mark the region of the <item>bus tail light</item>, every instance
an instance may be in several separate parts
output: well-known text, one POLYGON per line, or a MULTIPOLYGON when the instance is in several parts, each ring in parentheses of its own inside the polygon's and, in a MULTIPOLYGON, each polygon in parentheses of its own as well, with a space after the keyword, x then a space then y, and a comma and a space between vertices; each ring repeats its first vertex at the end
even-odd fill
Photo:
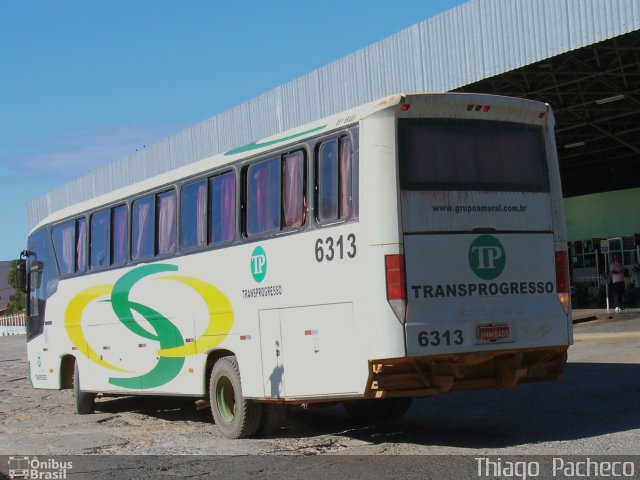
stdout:
POLYGON ((401 323, 405 322, 406 301, 407 297, 406 293, 405 270, 404 256, 399 253, 394 255, 385 255, 385 269, 386 281, 387 299, 396 316, 401 323))
POLYGON ((570 304, 570 290, 569 285, 568 262, 568 258, 567 251, 556 251, 555 254, 556 280, 556 288, 559 300, 566 313, 568 313, 570 304))

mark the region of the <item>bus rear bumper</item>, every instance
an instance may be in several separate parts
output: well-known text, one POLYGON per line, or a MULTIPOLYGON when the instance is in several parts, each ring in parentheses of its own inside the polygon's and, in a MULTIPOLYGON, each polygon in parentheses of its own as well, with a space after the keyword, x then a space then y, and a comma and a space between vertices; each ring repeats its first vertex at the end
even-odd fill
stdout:
POLYGON ((365 394, 366 398, 381 398, 415 396, 430 396, 453 391, 511 387, 521 383, 559 379, 563 373, 567 358, 568 345, 563 346, 510 350, 393 358, 369 361, 369 372, 365 394))

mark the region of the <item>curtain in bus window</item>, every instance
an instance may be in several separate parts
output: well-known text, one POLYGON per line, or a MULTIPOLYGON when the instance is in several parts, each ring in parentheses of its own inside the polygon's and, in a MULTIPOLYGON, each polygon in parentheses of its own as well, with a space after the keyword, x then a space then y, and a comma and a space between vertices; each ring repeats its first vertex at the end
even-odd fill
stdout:
POLYGON ((63 264, 60 268, 63 274, 74 273, 75 253, 75 226, 73 222, 69 222, 62 230, 62 246, 63 264))
POLYGON ((299 151, 285 156, 284 161, 284 179, 283 198, 284 204, 283 208, 284 212, 284 227, 288 228, 301 226, 303 222, 304 210, 304 199, 303 195, 304 175, 304 155, 302 151, 299 151))
POLYGON ((63 275, 69 274, 74 272, 75 260, 75 222, 67 222, 67 223, 53 227, 53 233, 54 247, 60 272, 63 275))
POLYGON ((122 264, 126 261, 127 253, 126 249, 127 245, 127 232, 128 228, 127 221, 127 205, 122 205, 117 207, 113 208, 113 216, 112 220, 113 224, 112 243, 112 263, 118 265, 122 264))
POLYGON ((153 207, 153 196, 133 202, 132 229, 132 244, 133 242, 132 257, 135 259, 153 256, 154 252, 154 216, 152 211, 153 207))
POLYGON ((207 216, 206 208, 207 192, 206 184, 204 181, 198 186, 196 216, 197 232, 197 246, 202 246, 207 244, 207 226, 206 222, 207 216))
POLYGON ((158 195, 158 226, 157 235, 158 255, 164 255, 174 253, 176 246, 176 204, 177 197, 175 191, 172 191, 158 195))
POLYGON ((248 200, 247 233, 251 235, 278 230, 280 227, 280 203, 281 181, 280 158, 276 158, 271 160, 254 165, 249 168, 249 190, 247 194, 248 200))
POLYGON ((211 189, 212 193, 211 200, 212 241, 215 243, 234 240, 235 234, 235 175, 232 171, 211 179, 211 189))
POLYGON ((318 216, 320 221, 326 221, 338 218, 338 188, 339 184, 338 165, 338 139, 321 143, 319 151, 319 164, 318 168, 319 172, 318 187, 318 216))
POLYGON ((340 178, 340 183, 339 190, 340 194, 339 205, 340 211, 339 218, 346 218, 350 216, 352 211, 352 154, 351 141, 349 137, 344 137, 340 139, 340 170, 339 174, 340 178))
POLYGON ((82 218, 77 221, 77 225, 76 254, 77 254, 76 261, 76 271, 81 272, 86 269, 86 219, 82 218))

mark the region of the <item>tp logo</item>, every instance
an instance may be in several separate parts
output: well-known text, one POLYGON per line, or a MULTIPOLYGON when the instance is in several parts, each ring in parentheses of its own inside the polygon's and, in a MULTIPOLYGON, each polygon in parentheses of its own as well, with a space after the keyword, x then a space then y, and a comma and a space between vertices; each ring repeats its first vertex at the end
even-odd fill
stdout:
POLYGON ((506 262, 506 257, 504 248, 498 239, 490 235, 482 235, 474 240, 469 247, 468 256, 469 265, 474 273, 480 278, 484 280, 492 280, 496 278, 503 272, 506 262))
POLYGON ((267 259, 266 254, 264 250, 261 246, 257 246, 253 251, 251 258, 251 272, 253 277, 255 281, 259 283, 263 281, 266 275, 267 269, 267 259))

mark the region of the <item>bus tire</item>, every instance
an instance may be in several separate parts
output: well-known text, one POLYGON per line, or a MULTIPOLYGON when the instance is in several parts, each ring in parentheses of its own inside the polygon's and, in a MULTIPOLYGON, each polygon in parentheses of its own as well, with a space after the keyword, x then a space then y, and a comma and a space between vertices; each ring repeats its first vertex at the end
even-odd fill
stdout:
POLYGON ((392 419, 399 419, 403 417, 411 407, 413 401, 413 397, 398 397, 392 399, 391 409, 387 418, 392 419))
POLYGON ((286 419, 287 409, 286 405, 282 404, 262 404, 262 417, 258 431, 258 435, 265 436, 273 434, 280 430, 284 424, 286 419))
POLYGON ((347 401, 343 403, 344 408, 351 419, 357 421, 374 420, 399 419, 407 412, 411 405, 412 401, 412 397, 401 397, 397 398, 371 399, 366 399, 347 401))
POLYGON ((210 379, 209 392, 211 408, 215 423, 226 438, 233 439, 244 438, 255 434, 260 426, 261 412, 262 405, 253 401, 245 399, 242 395, 241 382, 239 367, 235 356, 225 356, 217 360, 213 367, 210 379))
POLYGON ((76 413, 82 415, 87 414, 91 414, 95 412, 95 394, 92 392, 85 392, 81 390, 79 370, 77 360, 74 365, 73 384, 74 397, 76 406, 76 413))

